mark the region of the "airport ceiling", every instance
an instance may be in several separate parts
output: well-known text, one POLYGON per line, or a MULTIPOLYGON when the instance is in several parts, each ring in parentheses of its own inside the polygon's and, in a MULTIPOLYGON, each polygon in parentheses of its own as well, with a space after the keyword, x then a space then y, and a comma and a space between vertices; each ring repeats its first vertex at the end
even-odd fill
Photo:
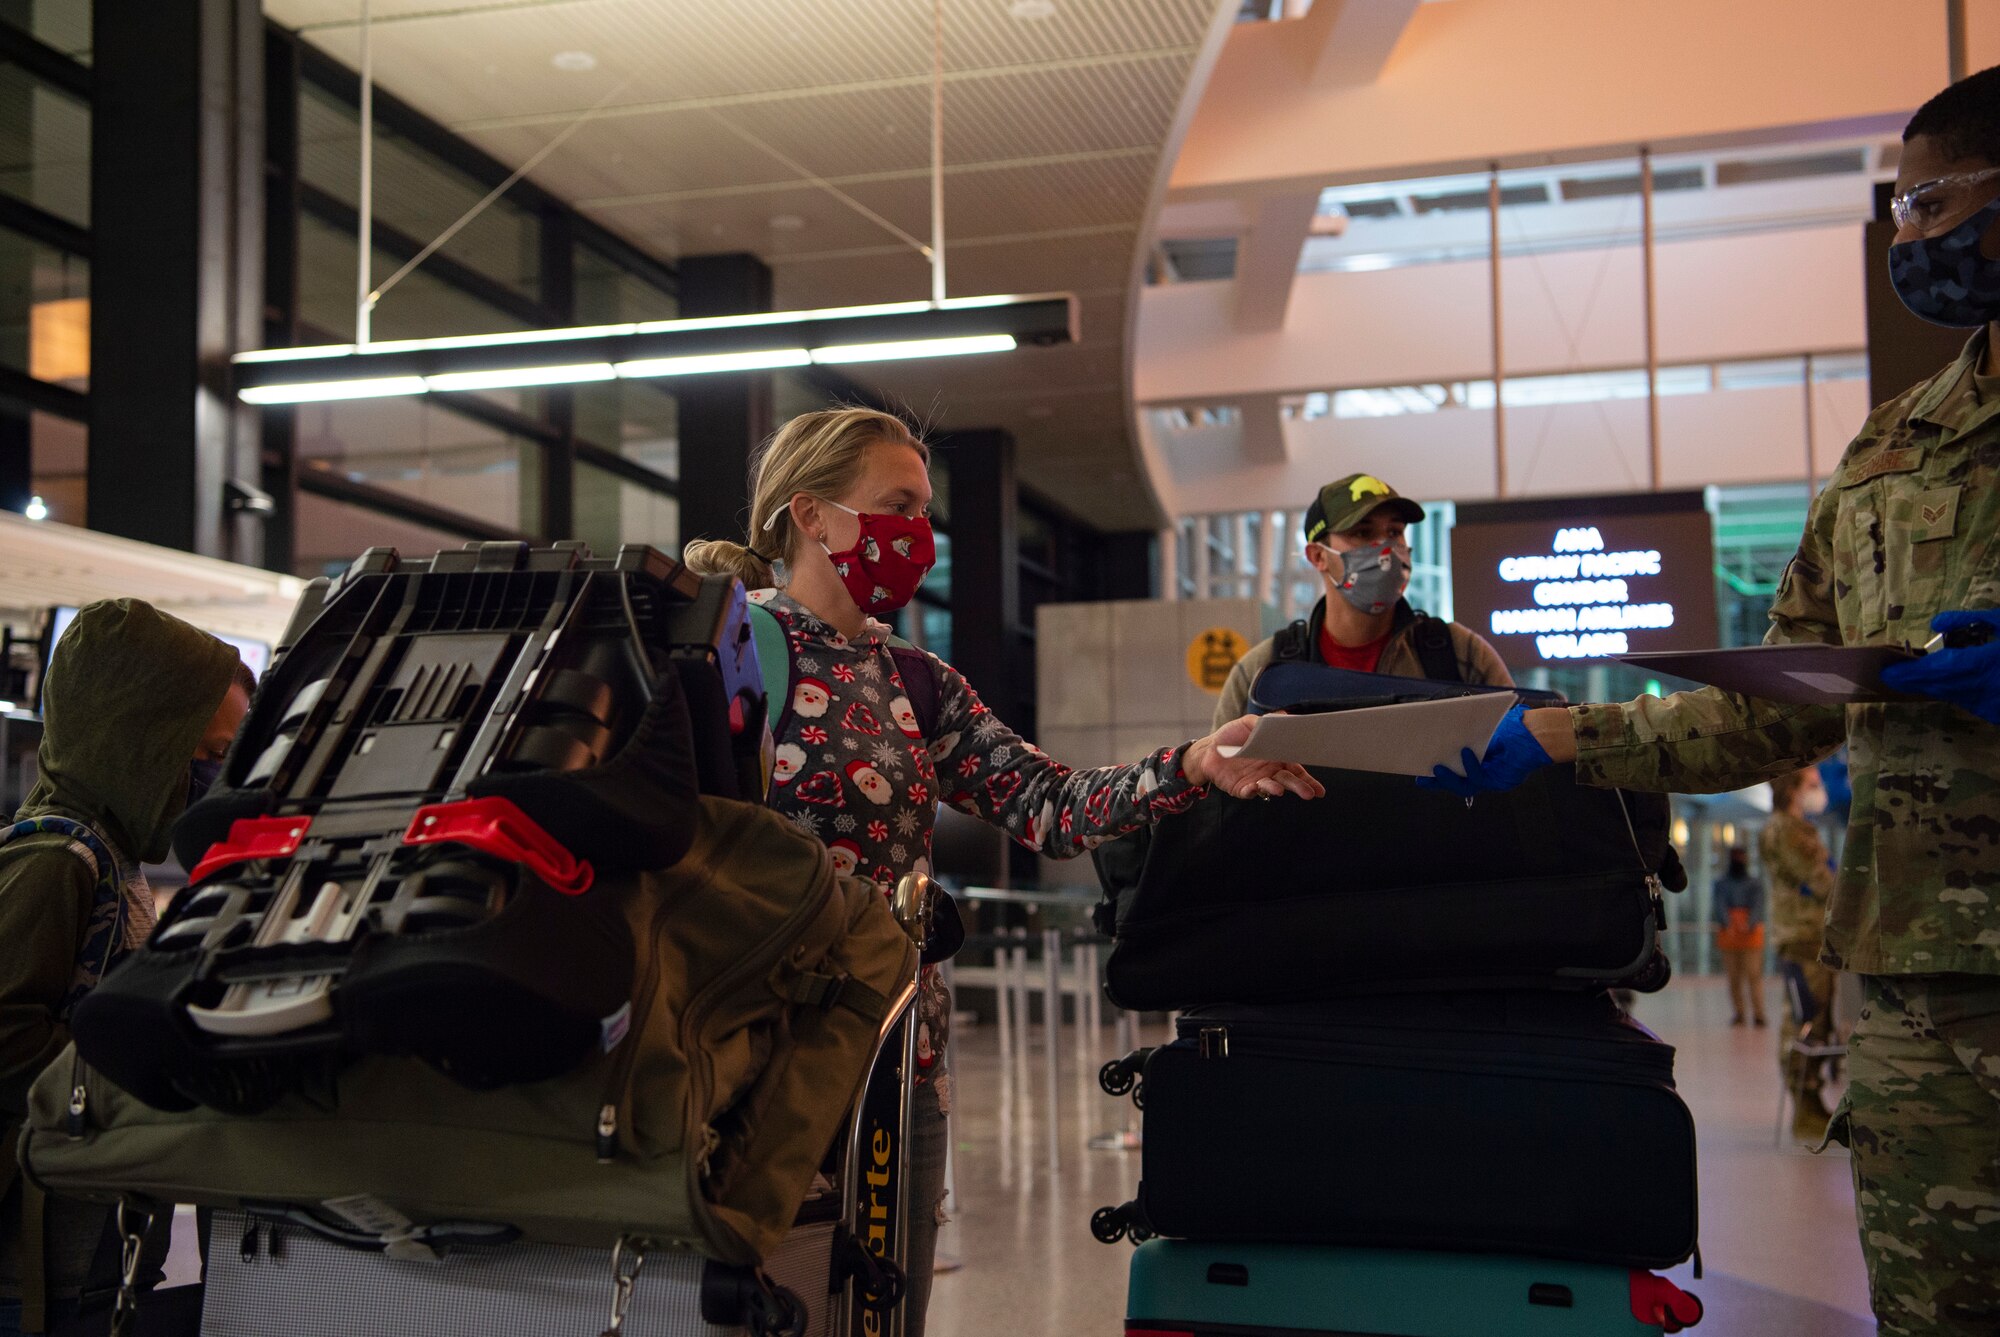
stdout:
MULTIPOLYGON (((536 182, 660 258, 748 250, 770 262, 781 309, 927 298, 928 261, 881 221, 928 240, 932 9, 929 0, 769 0, 721 5, 682 0, 372 0, 372 56, 376 82, 508 164, 521 164, 601 101, 601 109, 531 173, 536 182)), ((881 366, 868 378, 936 428, 1006 427, 1019 440, 1021 477, 1072 511, 1108 529, 1153 528, 1158 522, 1126 412, 1126 318, 1138 247, 1168 143, 1205 43, 1234 0, 946 0, 944 8, 946 249, 950 295, 1068 290, 1081 298, 1083 342, 1071 347, 881 366)), ((350 67, 359 65, 359 0, 266 0, 266 13, 350 67)))

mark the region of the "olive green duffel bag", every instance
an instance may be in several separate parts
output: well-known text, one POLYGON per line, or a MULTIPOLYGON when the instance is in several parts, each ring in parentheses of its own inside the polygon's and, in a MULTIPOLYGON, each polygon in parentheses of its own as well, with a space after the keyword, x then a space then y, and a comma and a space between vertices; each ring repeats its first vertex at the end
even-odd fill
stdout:
POLYGON ((865 1078, 885 1019, 913 988, 919 953, 874 885, 836 875, 825 848, 767 808, 705 797, 692 848, 670 871, 632 876, 624 899, 639 955, 629 1023, 590 1061, 558 1079, 485 1091, 470 1091, 416 1059, 362 1058, 343 1068, 329 1091, 292 1093, 258 1115, 158 1111, 108 1083, 67 1051, 35 1082, 20 1147, 22 1169, 49 1192, 88 1199, 227 1206, 285 1204, 395 1246, 442 1240, 518 1237, 605 1248, 624 1238, 693 1249, 727 1263, 756 1264, 783 1236, 865 1078))

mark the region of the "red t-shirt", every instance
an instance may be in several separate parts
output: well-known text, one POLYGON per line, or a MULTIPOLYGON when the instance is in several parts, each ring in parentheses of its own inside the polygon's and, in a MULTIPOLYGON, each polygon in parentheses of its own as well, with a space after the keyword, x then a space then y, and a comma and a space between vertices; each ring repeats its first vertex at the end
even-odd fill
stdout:
POLYGON ((1337 643, 1323 625, 1319 639, 1320 655, 1326 664, 1335 668, 1371 673, 1375 671, 1383 652, 1394 633, 1393 629, 1374 641, 1359 646, 1349 647, 1337 643))

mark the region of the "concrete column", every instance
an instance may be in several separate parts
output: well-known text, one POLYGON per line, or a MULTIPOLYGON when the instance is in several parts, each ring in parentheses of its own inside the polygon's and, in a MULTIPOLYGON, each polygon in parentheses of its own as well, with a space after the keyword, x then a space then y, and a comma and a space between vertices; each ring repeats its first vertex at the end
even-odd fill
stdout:
POLYGON ((255 512, 225 505, 225 484, 260 480, 259 419, 233 397, 229 357, 263 342, 264 22, 257 0, 97 0, 93 22, 91 394, 88 517, 91 528, 254 565, 262 562, 262 520, 255 512))
MULTIPOLYGON (((768 372, 737 372, 675 378, 679 431, 680 536, 683 543, 699 538, 725 538, 739 541, 744 537, 749 498, 747 476, 750 453, 775 429, 772 374, 768 372)), ((684 257, 678 263, 680 316, 687 318, 741 314, 771 310, 772 293, 771 270, 754 255, 737 253, 684 257)))

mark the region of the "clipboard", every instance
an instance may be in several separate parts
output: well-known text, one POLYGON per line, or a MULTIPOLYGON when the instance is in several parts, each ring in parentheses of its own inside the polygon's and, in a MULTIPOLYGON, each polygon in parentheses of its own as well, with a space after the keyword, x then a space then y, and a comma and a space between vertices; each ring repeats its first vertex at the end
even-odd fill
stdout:
POLYGON ((1621 662, 1650 671, 1674 675, 1753 697, 1786 703, 1835 705, 1871 702, 1904 702, 1920 699, 1893 690, 1880 681, 1883 668, 1922 657, 1918 652, 1895 645, 1841 646, 1795 643, 1685 652, 1658 652, 1617 656, 1621 662))
POLYGON ((1220 750, 1226 755, 1336 769, 1428 777, 1439 764, 1459 769, 1465 747, 1482 756, 1496 729, 1517 698, 1509 691, 1299 715, 1272 714, 1259 717, 1248 740, 1240 748, 1220 750))

